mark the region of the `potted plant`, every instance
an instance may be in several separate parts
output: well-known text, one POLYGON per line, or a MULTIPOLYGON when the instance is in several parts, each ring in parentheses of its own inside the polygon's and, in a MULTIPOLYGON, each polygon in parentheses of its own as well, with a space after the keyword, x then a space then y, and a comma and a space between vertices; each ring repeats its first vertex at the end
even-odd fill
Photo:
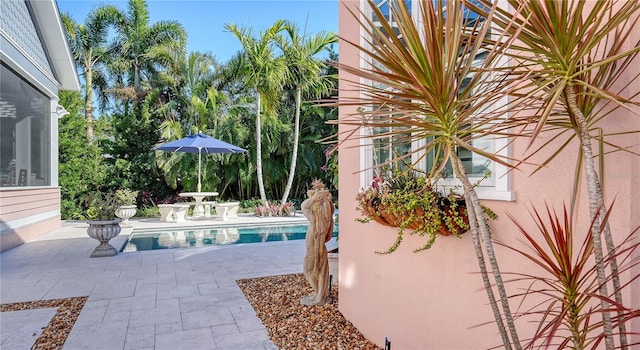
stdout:
MULTIPOLYGON (((427 236, 427 243, 414 251, 416 252, 428 249, 433 245, 438 235, 453 235, 458 237, 470 229, 466 205, 464 197, 452 191, 445 192, 438 189, 435 180, 417 176, 411 170, 402 172, 395 172, 391 178, 375 177, 370 188, 363 189, 357 196, 358 208, 364 216, 358 220, 365 223, 373 220, 385 226, 399 227, 396 242, 382 254, 392 253, 399 247, 405 230, 410 229, 412 235, 427 236)), ((496 215, 489 208, 483 207, 484 211, 488 218, 495 219, 496 215)))
POLYGON ((138 191, 134 191, 129 189, 120 189, 116 191, 116 196, 119 205, 115 212, 115 215, 123 220, 122 223, 124 225, 128 225, 128 219, 136 215, 137 209, 136 202, 138 191))
POLYGON ((84 201, 88 208, 86 212, 89 226, 87 230, 89 236, 101 242, 94 250, 91 255, 92 258, 99 257, 115 256, 117 253, 117 249, 108 243, 110 240, 118 235, 121 231, 120 224, 121 220, 116 218, 115 214, 119 204, 116 194, 95 192, 85 197, 84 201))

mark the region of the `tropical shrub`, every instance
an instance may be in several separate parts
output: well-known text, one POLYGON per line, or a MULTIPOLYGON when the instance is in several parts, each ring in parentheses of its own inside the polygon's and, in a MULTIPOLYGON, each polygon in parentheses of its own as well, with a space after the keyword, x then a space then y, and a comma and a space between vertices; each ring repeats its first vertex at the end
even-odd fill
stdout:
POLYGON ((142 206, 144 207, 138 209, 137 216, 140 217, 150 218, 155 217, 160 217, 159 207, 155 206, 142 206))
POLYGON ((87 194, 83 199, 83 201, 87 208, 86 213, 86 218, 90 220, 100 220, 104 221, 116 218, 115 213, 119 206, 118 196, 114 193, 103 193, 96 191, 87 194))
POLYGON ((105 169, 102 165, 102 159, 100 150, 96 144, 89 144, 87 137, 87 121, 81 114, 82 106, 82 101, 79 93, 62 91, 59 93, 60 103, 70 113, 59 120, 59 182, 61 194, 61 219, 83 218, 85 209, 82 205, 82 198, 89 192, 96 190, 105 176, 105 169))

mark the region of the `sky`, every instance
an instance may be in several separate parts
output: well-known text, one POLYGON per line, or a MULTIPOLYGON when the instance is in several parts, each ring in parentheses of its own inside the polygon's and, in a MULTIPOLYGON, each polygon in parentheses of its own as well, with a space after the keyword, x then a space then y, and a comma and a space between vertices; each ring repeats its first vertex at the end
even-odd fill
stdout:
MULTIPOLYGON (((188 51, 210 52, 216 56, 221 63, 226 61, 242 47, 234 35, 224 29, 225 23, 233 23, 240 27, 252 27, 255 35, 271 26, 278 19, 290 20, 296 23, 301 30, 306 27, 306 33, 313 34, 323 31, 337 33, 338 27, 338 7, 337 0, 176 0, 147 0, 150 17, 150 24, 163 20, 173 20, 181 23, 188 35, 187 44, 188 51)), ((93 8, 103 4, 112 4, 125 11, 127 7, 127 0, 108 0, 104 1, 84 0, 57 0, 60 13, 68 13, 76 22, 84 23, 87 15, 93 8)))

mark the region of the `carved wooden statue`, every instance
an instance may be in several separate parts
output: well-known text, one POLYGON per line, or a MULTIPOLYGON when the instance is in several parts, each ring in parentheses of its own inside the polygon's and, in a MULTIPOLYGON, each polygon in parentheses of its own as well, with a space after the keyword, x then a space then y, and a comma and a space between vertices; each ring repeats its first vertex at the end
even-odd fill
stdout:
POLYGON ((314 305, 328 303, 330 299, 328 294, 329 282, 328 259, 325 243, 331 239, 333 232, 334 222, 333 215, 335 209, 332 200, 332 196, 321 181, 316 180, 312 183, 314 189, 307 191, 308 198, 301 205, 302 212, 309 221, 309 225, 307 231, 305 240, 306 246, 306 254, 304 260, 303 271, 307 280, 313 289, 313 293, 301 299, 301 303, 305 305, 314 305))

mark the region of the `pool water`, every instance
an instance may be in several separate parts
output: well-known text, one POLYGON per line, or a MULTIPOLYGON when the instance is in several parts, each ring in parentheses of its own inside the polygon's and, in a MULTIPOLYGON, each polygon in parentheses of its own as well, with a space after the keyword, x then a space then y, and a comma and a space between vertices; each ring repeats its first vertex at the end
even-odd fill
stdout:
MULTIPOLYGON (((121 250, 123 252, 131 252, 147 250, 198 247, 235 244, 268 242, 304 239, 306 235, 307 225, 281 225, 277 226, 237 227, 214 228, 192 228, 180 230, 167 230, 148 232, 139 232, 133 231, 128 240, 121 250)), ((337 224, 334 229, 333 237, 337 236, 337 224)))

